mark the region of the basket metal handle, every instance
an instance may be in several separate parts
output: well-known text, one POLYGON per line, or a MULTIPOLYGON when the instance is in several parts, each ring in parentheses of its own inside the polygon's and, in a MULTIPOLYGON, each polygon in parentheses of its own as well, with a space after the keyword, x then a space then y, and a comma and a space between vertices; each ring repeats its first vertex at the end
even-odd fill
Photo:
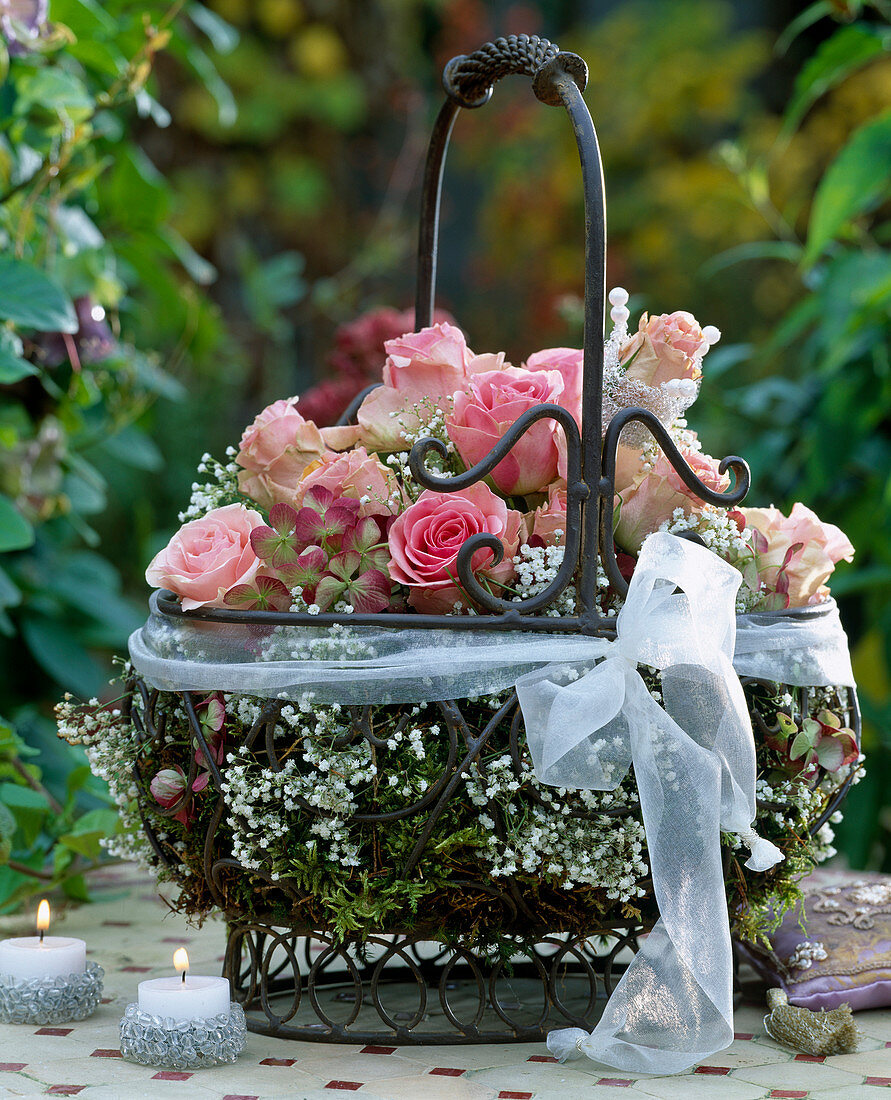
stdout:
MULTIPOLYGON (((538 36, 520 35, 496 39, 469 55, 458 56, 447 64, 442 78, 447 97, 434 125, 426 162, 421 205, 415 328, 427 327, 433 320, 441 192, 445 158, 454 122, 461 108, 475 109, 489 102, 495 82, 512 73, 531 77, 535 96, 545 104, 565 107, 574 130, 581 164, 585 206, 585 275, 583 421, 580 435, 559 407, 545 404, 520 419, 484 462, 469 470, 462 480, 472 483, 486 474, 537 418, 548 417, 560 422, 567 436, 567 544, 562 568, 546 590, 518 604, 498 598, 482 588, 469 567, 476 550, 490 548, 499 561, 503 549, 492 536, 474 535, 462 549, 458 564, 461 583, 483 608, 500 613, 532 612, 547 605, 566 587, 580 563, 579 594, 583 612, 593 613, 595 602, 601 486, 601 426, 605 288, 605 200, 602 164, 595 129, 582 95, 588 77, 585 61, 538 36)), ((441 490, 458 487, 425 471, 424 456, 436 446, 432 440, 421 441, 413 448, 411 466, 415 477, 426 487, 441 490)))

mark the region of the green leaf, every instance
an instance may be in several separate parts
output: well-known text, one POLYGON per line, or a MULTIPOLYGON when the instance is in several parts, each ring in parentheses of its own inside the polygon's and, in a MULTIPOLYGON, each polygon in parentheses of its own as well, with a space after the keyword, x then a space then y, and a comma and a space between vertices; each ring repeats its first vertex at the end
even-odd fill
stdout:
POLYGON ((887 195, 891 178, 891 109, 858 128, 825 173, 817 189, 811 212, 806 250, 803 261, 806 266, 811 266, 840 230, 854 218, 872 208, 887 195))
POLYGON ((779 259, 797 263, 801 257, 802 247, 795 242, 775 241, 763 241, 761 242, 748 242, 723 251, 703 264, 698 273, 701 277, 707 278, 737 263, 750 260, 779 259))
POLYGON ((85 119, 93 112, 94 102, 86 87, 76 76, 60 68, 46 67, 27 72, 19 79, 17 87, 18 93, 15 103, 15 112, 21 116, 35 106, 60 115, 65 115, 77 121, 85 119))
POLYGON ((76 856, 75 852, 65 847, 60 844, 56 844, 53 850, 53 873, 56 878, 62 877, 73 862, 76 856))
MULTIPOLYGON (((14 910, 23 899, 35 893, 38 886, 38 880, 31 876, 5 866, 0 866, 0 912, 8 913, 14 910)), ((42 857, 30 857, 19 861, 40 871, 43 863, 42 857)), ((40 884, 44 890, 46 885, 40 884)))
POLYGON ((0 384, 12 384, 26 377, 39 374, 39 368, 21 358, 23 347, 21 339, 8 328, 2 327, 0 331, 0 384))
POLYGON ((238 108, 234 97, 228 85, 221 76, 207 53, 195 44, 185 46, 184 55, 187 62, 216 102, 219 122, 222 127, 230 127, 236 122, 238 115, 238 108))
POLYGON ((166 373, 147 356, 128 346, 124 346, 120 349, 122 357, 103 361, 103 367, 108 370, 121 369, 130 369, 139 384, 149 391, 173 401, 183 401, 188 395, 185 386, 177 379, 166 373))
POLYGON ((103 667, 93 659, 70 628, 64 623, 40 614, 33 614, 23 619, 22 630, 26 643, 35 660, 57 683, 83 697, 88 698, 97 694, 103 689, 107 678, 103 667))
POLYGON ((119 825, 119 819, 116 811, 105 809, 97 809, 87 813, 80 818, 72 830, 58 839, 60 844, 92 861, 100 860, 103 850, 99 842, 116 832, 119 825))
POLYGON ((162 469, 164 465, 164 458, 157 446, 145 433, 132 425, 104 440, 100 446, 103 451, 119 462, 137 469, 155 471, 162 469))
POLYGON ((27 745, 12 726, 4 719, 0 717, 0 760, 10 760, 13 756, 28 757, 39 755, 39 750, 27 745))
POLYGON ((11 839, 16 829, 16 819, 8 807, 2 802, 0 802, 0 835, 11 839))
POLYGON ((0 801, 15 819, 16 828, 21 834, 25 847, 31 848, 38 839, 49 812, 49 806, 44 796, 30 787, 7 782, 0 784, 0 801))
POLYGON ((78 34, 89 34, 94 36, 98 34, 114 35, 119 33, 119 27, 114 18, 105 12, 98 0, 53 0, 52 9, 52 16, 70 27, 78 34))
POLYGON ((92 774, 92 770, 88 764, 73 768, 66 777, 66 790, 70 801, 78 791, 82 789, 89 780, 92 774))
POLYGON ((217 269, 208 261, 198 254, 190 244, 175 230, 169 226, 160 226, 159 231, 161 237, 168 245, 175 258, 179 261, 193 280, 200 285, 206 286, 214 282, 217 277, 217 269))
POLYGON ((65 895, 73 900, 84 902, 88 902, 90 898, 86 880, 83 874, 78 874, 66 879, 62 883, 62 888, 65 895))
POLYGON ((89 216, 77 206, 62 206, 55 212, 56 222, 64 241, 64 251, 66 256, 72 256, 82 251, 100 249, 105 242, 103 235, 89 216))
POLYGON ((5 257, 0 259, 0 318, 26 328, 67 333, 75 333, 79 327, 73 305, 64 290, 54 279, 25 261, 5 257))
POLYGON ((216 52, 220 54, 227 54, 232 52, 238 44, 239 34, 237 30, 202 3, 194 2, 188 5, 188 14, 195 25, 207 36, 216 52))
POLYGON ((0 552, 24 549, 32 545, 35 537, 32 525, 22 516, 8 497, 0 495, 0 552))
POLYGON ((788 24, 777 40, 773 51, 778 56, 785 54, 792 42, 806 29, 824 17, 832 14, 832 5, 830 0, 816 0, 788 24))
POLYGON ((780 138, 789 138, 813 103, 854 71, 891 48, 891 32, 860 22, 837 30, 831 37, 821 44, 799 73, 786 112, 780 138))
POLYGON ((6 571, 0 568, 0 608, 14 607, 19 605, 22 599, 22 595, 19 589, 9 576, 6 571))
POLYGON ((139 117, 149 117, 160 128, 165 128, 169 126, 172 120, 170 113, 153 97, 144 89, 139 89, 134 96, 139 117))

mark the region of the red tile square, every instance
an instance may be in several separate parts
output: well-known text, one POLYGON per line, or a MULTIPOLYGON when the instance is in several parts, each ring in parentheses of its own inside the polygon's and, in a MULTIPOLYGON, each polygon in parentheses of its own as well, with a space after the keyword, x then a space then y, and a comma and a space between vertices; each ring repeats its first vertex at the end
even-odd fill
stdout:
POLYGON ((26 1067, 27 1063, 0 1063, 0 1072, 17 1072, 26 1067))
POLYGON ((891 1078, 885 1077, 867 1077, 865 1083, 869 1085, 880 1086, 891 1086, 891 1078))
POLYGON ((633 1085, 633 1079, 621 1079, 603 1078, 595 1082, 599 1085, 618 1087, 629 1087, 633 1085))
POLYGON ((750 1033, 734 1033, 734 1040, 741 1041, 752 1040, 754 1036, 750 1033))
POLYGON ((823 1063, 825 1060, 825 1056, 821 1056, 802 1053, 794 1055, 794 1060, 802 1062, 815 1063, 823 1063))
POLYGON ((265 1065, 281 1067, 290 1067, 295 1063, 295 1059, 280 1058, 273 1058, 269 1057, 260 1061, 259 1065, 265 1065))
POLYGON ((507 1091, 501 1091, 498 1095, 498 1100, 532 1100, 533 1094, 529 1092, 507 1091))
POLYGON ((327 1083, 323 1088, 330 1089, 338 1089, 344 1091, 356 1091, 363 1087, 364 1082, 359 1082, 332 1080, 327 1083))
POLYGON ((90 1057, 113 1058, 122 1058, 122 1052, 118 1049, 106 1049, 100 1048, 93 1051, 90 1057))
POLYGON ((64 1028, 44 1027, 37 1030, 34 1034, 38 1035, 55 1036, 67 1036, 72 1032, 73 1028, 64 1028))
POLYGON ((450 1077, 455 1077, 463 1075, 466 1071, 465 1069, 442 1067, 436 1067, 429 1071, 431 1075, 434 1075, 450 1077))
POLYGON ((787 1090, 777 1089, 770 1092, 769 1096, 773 1098, 786 1098, 786 1100, 801 1100, 808 1095, 807 1091, 793 1090, 787 1090))
POLYGON ((167 1070, 168 1071, 160 1071, 151 1078, 157 1080, 178 1081, 185 1081, 195 1074, 187 1072, 167 1070))
POLYGON ((88 1086, 82 1085, 54 1085, 49 1087, 45 1091, 46 1094, 55 1095, 76 1095, 88 1086))
POLYGON ((730 1072, 730 1068, 720 1067, 700 1066, 693 1071, 697 1074, 710 1075, 728 1075, 730 1072))
POLYGON ((361 1049, 360 1053, 383 1055, 388 1055, 394 1053, 397 1048, 393 1047, 369 1045, 361 1049))
POLYGON ((557 1059, 550 1056, 535 1055, 528 1057, 527 1062, 544 1063, 557 1063, 557 1059))

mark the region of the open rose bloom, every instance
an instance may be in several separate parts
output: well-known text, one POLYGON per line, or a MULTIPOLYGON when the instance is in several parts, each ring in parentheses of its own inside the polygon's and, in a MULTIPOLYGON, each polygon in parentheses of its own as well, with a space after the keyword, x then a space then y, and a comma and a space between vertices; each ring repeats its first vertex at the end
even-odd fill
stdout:
MULTIPOLYGON (((217 498, 206 484, 187 513, 189 520, 148 568, 148 581, 179 593, 184 608, 229 607, 245 610, 416 611, 448 615, 480 611, 458 574, 458 551, 469 536, 483 534, 499 538, 505 551, 497 565, 491 550, 478 551, 472 559, 472 577, 495 597, 519 602, 542 590, 555 576, 567 538, 567 447, 563 426, 548 416, 532 422, 485 478, 467 488, 441 492, 421 486, 410 472, 409 451, 426 436, 437 442, 426 468, 438 476, 458 475, 484 461, 520 417, 550 404, 567 411, 582 425, 583 350, 564 346, 534 351, 516 368, 500 352, 472 352, 462 330, 445 318, 419 331, 385 338, 402 314, 377 311, 367 325, 356 321, 356 332, 374 331, 363 343, 362 378, 377 376, 380 384, 361 401, 353 424, 320 428, 302 413, 298 397, 280 400, 260 411, 245 431, 217 498)), ((701 500, 643 428, 622 435, 615 464, 614 537, 620 569, 627 579, 646 538, 658 530, 694 536, 742 572, 749 610, 793 608, 827 599, 829 575, 840 560, 850 561, 854 550, 842 532, 797 503, 787 517, 775 508, 726 509, 701 500)), ((699 483, 715 493, 726 493, 732 482, 679 417, 695 398, 707 368, 706 354, 721 334, 684 311, 642 316, 632 332, 622 323, 607 345, 603 407, 643 406, 658 416, 699 483)), ((616 606, 616 595, 604 580, 598 596, 603 610, 616 606)))

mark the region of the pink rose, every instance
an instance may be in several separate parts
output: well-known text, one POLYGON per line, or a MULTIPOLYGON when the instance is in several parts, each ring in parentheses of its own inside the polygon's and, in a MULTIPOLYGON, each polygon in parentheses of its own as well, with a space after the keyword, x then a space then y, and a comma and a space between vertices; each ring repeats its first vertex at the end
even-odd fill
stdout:
POLYGON ((638 330, 619 351, 620 364, 627 364, 626 377, 654 387, 675 379, 697 381, 701 376, 701 359, 710 346, 695 318, 689 312, 678 311, 649 318, 645 312, 641 317, 638 330))
POLYGON ((790 608, 818 603, 828 597, 829 590, 825 583, 840 560, 851 561, 854 554, 854 546, 837 526, 822 522, 814 512, 800 503, 795 503, 788 518, 776 508, 739 508, 747 525, 763 537, 754 539, 759 578, 769 589, 776 590, 780 570, 792 547, 801 544, 782 571, 785 578, 779 586, 788 594, 790 608))
POLYGON ((395 515, 401 498, 398 482, 393 472, 361 446, 342 454, 328 451, 317 461, 308 467, 296 489, 293 506, 299 509, 303 504, 306 492, 314 486, 321 485, 331 491, 335 497, 349 497, 360 501, 359 517, 395 515))
MULTIPOLYGON (((454 411, 446 421, 447 431, 464 462, 470 467, 485 457, 521 414, 542 404, 556 402, 563 389, 563 379, 558 371, 533 371, 510 367, 476 375, 454 397, 454 411)), ((496 487, 506 495, 520 495, 541 490, 557 476, 558 451, 555 435, 557 429, 554 421, 545 419, 537 422, 524 434, 509 453, 495 468, 491 476, 496 487)))
MULTIPOLYGON (((647 535, 659 529, 662 523, 671 518, 675 509, 681 508, 688 515, 702 510, 703 502, 682 481, 661 451, 652 469, 637 475, 629 486, 621 487, 617 484, 618 504, 618 520, 615 530, 616 541, 625 550, 637 553, 647 535)), ((715 491, 725 491, 730 485, 729 474, 720 474, 717 461, 705 454, 681 448, 681 453, 693 471, 706 487, 715 491)))
POLYGON ((261 564, 251 545, 250 534, 253 528, 264 525, 264 519, 260 514, 239 504, 233 504, 210 511, 206 516, 186 523, 173 537, 166 547, 153 559, 146 572, 146 580, 154 587, 165 587, 182 597, 182 607, 187 610, 203 606, 221 607, 227 591, 236 585, 249 584, 253 581, 261 564))
POLYGON ((503 355, 476 356, 467 346, 461 329, 447 323, 437 323, 416 333, 409 333, 384 345, 388 355, 383 372, 383 384, 367 396, 358 410, 359 438, 370 451, 391 451, 407 449, 403 431, 417 431, 420 421, 414 407, 420 405, 425 411, 448 410, 453 394, 464 386, 469 374, 500 368, 504 362, 503 355))
POLYGON ((563 390, 556 402, 572 413, 581 426, 583 367, 583 350, 560 347, 542 350, 530 356, 524 365, 529 371, 559 371, 563 379, 563 390))
POLYGON ((514 575, 513 557, 517 550, 522 522, 521 513, 511 509, 482 482, 460 492, 443 493, 427 490, 394 521, 389 533, 390 562, 388 566, 391 579, 410 588, 409 603, 419 612, 444 613, 451 610, 454 604, 467 605, 466 597, 457 584, 457 556, 462 545, 470 536, 479 533, 490 533, 501 539, 505 547, 504 558, 498 566, 485 567, 493 556, 489 550, 481 550, 473 556, 473 568, 496 582, 495 591, 500 592, 496 584, 506 584, 514 575))
POLYGON ((549 499, 531 514, 528 520, 530 531, 528 542, 532 545, 558 545, 565 546, 567 526, 567 492, 565 486, 553 485, 549 487, 549 499))
POLYGON ((311 421, 306 420, 296 408, 297 398, 278 400, 263 410, 243 433, 236 461, 244 469, 239 474, 239 489, 267 510, 277 503, 291 503, 299 479, 307 466, 321 457, 327 448, 317 426, 311 421))

